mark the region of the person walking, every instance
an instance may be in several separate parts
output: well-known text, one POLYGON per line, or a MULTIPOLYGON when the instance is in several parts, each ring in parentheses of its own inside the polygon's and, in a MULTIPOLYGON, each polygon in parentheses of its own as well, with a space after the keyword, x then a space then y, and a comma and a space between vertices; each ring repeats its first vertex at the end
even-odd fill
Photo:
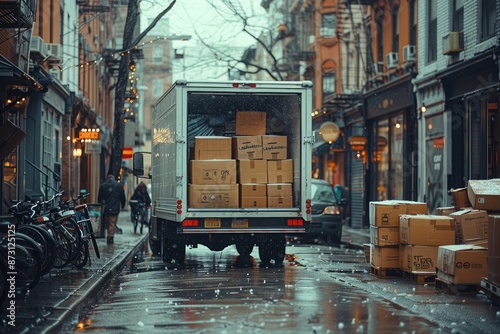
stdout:
POLYGON ((114 175, 108 175, 106 180, 100 185, 98 196, 98 202, 102 204, 104 221, 107 227, 107 244, 114 244, 114 235, 116 230, 116 226, 120 210, 124 208, 126 201, 125 193, 121 184, 115 180, 114 175))
MULTIPOLYGON (((150 207, 151 203, 151 199, 147 190, 147 186, 141 181, 134 191, 134 192, 130 199, 131 211, 131 219, 133 223, 135 218, 133 218, 138 210, 142 215, 141 224, 141 228, 140 230, 142 235, 142 229, 143 223, 148 221, 148 211, 150 207), (143 207, 140 205, 143 204, 143 207)), ((138 226, 134 225, 134 233, 136 233, 136 227, 138 226)))

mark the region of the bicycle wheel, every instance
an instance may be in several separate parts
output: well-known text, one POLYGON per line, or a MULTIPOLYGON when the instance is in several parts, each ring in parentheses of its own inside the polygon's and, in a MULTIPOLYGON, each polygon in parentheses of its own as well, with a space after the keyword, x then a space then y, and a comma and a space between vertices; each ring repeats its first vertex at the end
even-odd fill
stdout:
POLYGON ((83 223, 86 224, 86 225, 89 231, 90 236, 94 250, 95 253, 97 258, 100 258, 100 252, 97 243, 95 235, 93 230, 92 223, 88 220, 83 223))
POLYGON ((48 232, 41 227, 34 225, 22 225, 17 228, 17 231, 29 236, 35 240, 39 244, 42 249, 42 275, 48 274, 52 268, 56 257, 55 246, 55 242, 48 232))
POLYGON ((56 245, 56 258, 53 267, 56 268, 62 268, 70 263, 73 251, 72 241, 59 229, 55 228, 53 231, 56 245))
POLYGON ((74 250, 70 258, 70 262, 77 254, 76 250, 78 250, 82 241, 82 233, 78 226, 78 224, 74 218, 70 218, 68 219, 64 219, 60 220, 60 228, 67 237, 68 237, 72 244, 72 250, 74 250))
POLYGON ((80 269, 84 267, 87 264, 89 256, 88 241, 86 240, 82 240, 80 247, 77 251, 76 254, 77 254, 73 260, 71 262, 76 268, 80 269))
POLYGON ((135 235, 137 231, 137 227, 139 222, 139 217, 138 213, 135 213, 133 217, 133 223, 134 233, 135 235))
POLYGON ((28 242, 18 235, 16 235, 16 243, 15 247, 16 257, 15 261, 16 277, 16 290, 21 291, 31 290, 36 286, 41 276, 41 258, 40 251, 30 242, 28 242), (26 244, 24 246, 20 243, 26 244))

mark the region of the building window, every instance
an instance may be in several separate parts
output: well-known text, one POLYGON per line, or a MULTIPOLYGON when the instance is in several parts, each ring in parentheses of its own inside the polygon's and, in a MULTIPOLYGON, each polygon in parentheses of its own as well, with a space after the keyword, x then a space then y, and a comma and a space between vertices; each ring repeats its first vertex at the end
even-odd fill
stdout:
POLYGON ((336 35, 337 21, 336 14, 334 13, 331 13, 327 14, 323 14, 322 17, 322 21, 320 31, 320 36, 323 37, 332 37, 336 35))
POLYGON ((410 12, 410 45, 416 45, 417 43, 417 20, 416 13, 418 13, 417 1, 413 0, 411 1, 410 12))
POLYGON ((152 63, 155 64, 162 64, 163 62, 163 56, 164 54, 163 45, 159 44, 153 44, 152 53, 152 63))
POLYGON ((152 93, 153 97, 158 97, 162 95, 163 91, 163 79, 153 79, 152 84, 152 93))
POLYGON ((495 23, 496 9, 496 5, 495 0, 482 0, 480 2, 481 8, 480 12, 481 14, 480 40, 483 41, 493 36, 494 36, 495 23))
POLYGON ((456 32, 463 31, 463 27, 464 23, 463 24, 464 16, 464 4, 465 0, 453 0, 452 17, 452 31, 456 32))
POLYGON ((331 72, 323 73, 322 84, 323 92, 323 96, 327 96, 332 94, 336 92, 336 81, 335 72, 333 69, 331 72))
POLYGON ((399 6, 397 6, 392 8, 392 32, 393 36, 392 51, 398 53, 399 51, 399 6))
POLYGON ((427 24, 427 28, 428 33, 427 38, 427 62, 430 63, 436 61, 437 57, 437 0, 427 0, 427 16, 428 20, 427 24))

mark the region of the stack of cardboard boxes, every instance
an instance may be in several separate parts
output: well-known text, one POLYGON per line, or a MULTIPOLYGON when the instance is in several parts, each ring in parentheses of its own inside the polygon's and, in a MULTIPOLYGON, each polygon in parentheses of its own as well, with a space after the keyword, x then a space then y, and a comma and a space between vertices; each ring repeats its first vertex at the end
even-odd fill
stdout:
POLYGON ((266 112, 243 111, 236 113, 236 122, 235 137, 196 137, 194 141, 194 158, 190 162, 190 207, 197 208, 243 208, 292 207, 293 162, 287 158, 287 137, 280 135, 266 135, 266 112))
POLYGON ((439 248, 437 271, 439 280, 454 284, 479 284, 482 278, 487 276, 493 283, 500 284, 500 247, 494 243, 499 238, 500 214, 500 180, 468 180, 468 187, 450 190, 454 207, 438 208, 437 212, 455 219, 456 225, 455 245, 444 246, 439 248))
POLYGON ((408 201, 389 200, 383 201, 370 202, 369 213, 371 250, 370 263, 373 268, 382 269, 400 269, 401 265, 401 255, 400 242, 401 236, 400 221, 400 217, 404 215, 410 215, 427 214, 428 210, 426 203, 408 201))

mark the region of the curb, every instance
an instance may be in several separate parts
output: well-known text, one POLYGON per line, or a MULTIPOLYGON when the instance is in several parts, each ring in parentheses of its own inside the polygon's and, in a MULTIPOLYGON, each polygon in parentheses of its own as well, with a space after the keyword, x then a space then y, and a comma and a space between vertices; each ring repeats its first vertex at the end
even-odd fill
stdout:
POLYGON ((124 266, 130 259, 133 254, 139 250, 146 238, 147 234, 137 242, 137 243, 121 260, 117 260, 117 264, 112 260, 102 269, 103 273, 98 277, 93 279, 92 278, 80 287, 78 291, 86 291, 85 294, 81 295, 75 299, 65 311, 60 315, 56 321, 41 329, 40 333, 48 334, 53 333, 58 333, 62 331, 64 326, 71 322, 74 318, 74 315, 79 313, 90 305, 96 300, 99 293, 109 286, 109 284, 115 275, 121 271, 124 266))

